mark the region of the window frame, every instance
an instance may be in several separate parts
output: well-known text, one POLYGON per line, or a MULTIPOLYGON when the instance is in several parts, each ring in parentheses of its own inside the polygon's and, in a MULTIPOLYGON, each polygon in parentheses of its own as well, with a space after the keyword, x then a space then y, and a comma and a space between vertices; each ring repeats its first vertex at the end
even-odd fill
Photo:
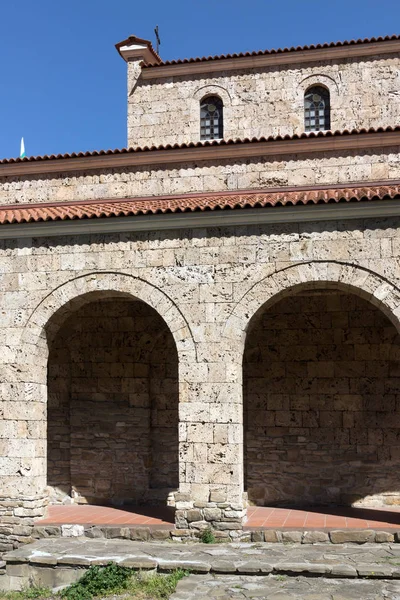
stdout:
POLYGON ((224 109, 224 104, 222 98, 215 94, 210 94, 203 97, 200 102, 200 141, 214 141, 223 139, 224 123, 223 117, 224 109), (209 111, 207 107, 215 105, 215 111, 209 111), (205 110, 206 114, 202 114, 205 110), (210 133, 206 133, 208 129, 210 133), (217 113, 216 117, 213 115, 217 113))
POLYGON ((331 112, 330 91, 328 87, 319 83, 317 83, 307 88, 304 94, 304 102, 303 106, 304 120, 304 129, 306 133, 322 131, 329 131, 331 128, 331 112), (309 96, 320 96, 320 100, 312 99, 309 96))

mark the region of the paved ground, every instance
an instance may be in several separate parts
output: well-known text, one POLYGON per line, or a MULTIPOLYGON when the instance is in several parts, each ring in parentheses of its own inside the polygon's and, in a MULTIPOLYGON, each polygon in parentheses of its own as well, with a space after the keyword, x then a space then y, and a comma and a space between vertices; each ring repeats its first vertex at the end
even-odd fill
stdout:
MULTIPOLYGON (((400 508, 363 508, 342 507, 338 508, 321 507, 299 509, 258 507, 249 507, 248 512, 248 520, 246 524, 246 529, 258 529, 262 528, 281 529, 330 529, 334 528, 347 529, 379 529, 383 530, 400 529, 400 508)), ((160 526, 174 528, 174 511, 165 507, 124 507, 120 508, 88 505, 66 505, 49 506, 46 518, 36 521, 37 525, 81 524, 86 525, 139 525, 160 526)))
POLYGON ((137 542, 125 540, 74 538, 52 538, 41 540, 7 554, 4 558, 8 565, 28 563, 33 567, 42 566, 88 566, 92 564, 106 564, 111 561, 140 569, 156 569, 163 572, 179 568, 187 569, 194 573, 204 573, 250 575, 287 574, 319 576, 347 577, 351 578, 376 577, 400 579, 400 544, 325 544, 303 545, 252 543, 206 545, 197 543, 189 544, 145 542, 137 542))
POLYGON ((167 526, 172 529, 174 528, 174 510, 167 507, 126 507, 120 508, 103 506, 87 505, 59 505, 55 506, 49 506, 46 518, 37 520, 35 524, 40 526, 49 524, 53 525, 68 524, 97 525, 126 525, 167 526))
POLYGON ((381 529, 385 530, 400 529, 400 508, 393 507, 385 508, 322 507, 315 507, 307 509, 258 507, 248 507, 248 520, 244 529, 260 529, 264 528, 279 529, 305 529, 309 530, 316 529, 322 530, 329 529, 381 529))
POLYGON ((240 600, 249 599, 264 600, 395 600, 400 600, 400 581, 364 580, 352 580, 276 576, 272 575, 266 577, 194 575, 180 581, 176 593, 171 596, 170 600, 240 600))

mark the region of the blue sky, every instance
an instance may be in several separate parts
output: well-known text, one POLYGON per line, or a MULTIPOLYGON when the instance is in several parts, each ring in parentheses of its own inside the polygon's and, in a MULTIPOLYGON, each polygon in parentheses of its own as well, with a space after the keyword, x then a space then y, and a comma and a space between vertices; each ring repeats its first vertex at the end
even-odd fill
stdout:
POLYGON ((1 90, 0 97, 0 158, 18 156, 20 139, 24 135, 27 155, 38 155, 124 147, 126 143, 126 74, 125 65, 113 45, 131 34, 154 39, 153 29, 158 23, 162 42, 160 53, 163 59, 169 59, 271 48, 399 33, 396 29, 400 20, 400 0, 332 0, 326 1, 274 0, 153 0, 146 2, 135 0, 69 0, 65 2, 54 0, 16 0, 2 3, 0 21, 1 90))

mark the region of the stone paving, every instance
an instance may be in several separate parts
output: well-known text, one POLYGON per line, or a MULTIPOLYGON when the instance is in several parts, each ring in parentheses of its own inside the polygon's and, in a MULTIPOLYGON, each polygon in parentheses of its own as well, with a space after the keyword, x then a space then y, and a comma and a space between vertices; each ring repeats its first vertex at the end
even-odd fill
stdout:
POLYGON ((400 600, 400 581, 394 581, 355 579, 336 579, 296 577, 289 577, 274 575, 257 577, 217 575, 193 575, 179 582, 176 592, 171 596, 170 600, 243 600, 247 599, 272 600, 400 600))
POLYGON ((65 539, 43 539, 4 555, 8 570, 15 565, 28 564, 32 566, 88 567, 92 564, 106 564, 111 561, 139 569, 156 569, 161 572, 182 568, 198 574, 222 574, 255 575, 282 574, 320 576, 326 575, 352 578, 375 577, 400 579, 400 544, 365 544, 361 545, 349 544, 319 544, 309 545, 253 543, 223 544, 209 545, 196 543, 190 544, 139 542, 124 540, 75 538, 65 539))

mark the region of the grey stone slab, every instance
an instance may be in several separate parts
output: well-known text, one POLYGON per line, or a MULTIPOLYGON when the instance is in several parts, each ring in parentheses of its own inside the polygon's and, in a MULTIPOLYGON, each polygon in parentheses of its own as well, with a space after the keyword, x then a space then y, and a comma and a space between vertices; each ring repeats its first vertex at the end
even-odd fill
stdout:
POLYGON ((398 600, 400 596, 400 582, 395 582, 382 580, 360 579, 306 578, 301 576, 295 577, 289 577, 272 575, 255 577, 236 575, 208 575, 196 578, 191 576, 179 582, 176 592, 171 596, 170 600, 239 600, 247 599, 278 600, 380 600, 384 598, 388 600, 398 600))
POLYGON ((357 572, 360 577, 369 577, 374 578, 378 577, 385 578, 392 578, 393 569, 389 566, 378 564, 371 564, 369 565, 357 566, 357 572))
POLYGON ((325 574, 345 578, 369 577, 372 571, 388 577, 400 578, 400 548, 394 544, 365 544, 358 546, 351 544, 301 544, 291 545, 279 543, 243 543, 212 545, 198 543, 144 542, 117 539, 63 538, 45 538, 34 542, 6 555, 7 566, 27 564, 54 567, 56 562, 61 565, 80 568, 93 564, 105 565, 110 562, 116 562, 128 565, 132 568, 157 569, 161 571, 168 571, 179 568, 197 573, 236 574, 269 574, 273 568, 276 573, 295 575, 301 573, 314 576, 321 576, 325 574))
POLYGON ((331 573, 333 576, 347 578, 356 578, 358 575, 356 568, 350 565, 342 564, 336 564, 331 567, 331 573))

